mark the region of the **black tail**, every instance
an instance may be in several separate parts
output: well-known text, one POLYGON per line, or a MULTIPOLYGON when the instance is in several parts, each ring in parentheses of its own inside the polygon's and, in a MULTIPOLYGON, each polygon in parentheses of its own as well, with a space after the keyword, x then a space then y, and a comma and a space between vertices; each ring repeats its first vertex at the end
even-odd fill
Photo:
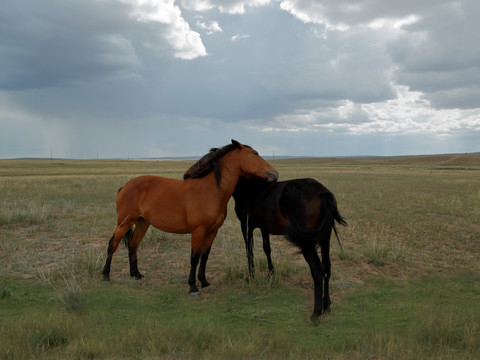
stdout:
POLYGON ((336 204, 336 200, 334 199, 335 201, 334 208, 331 209, 334 220, 333 225, 332 227, 336 237, 338 243, 342 251, 343 251, 343 246, 338 235, 338 234, 335 222, 343 226, 347 226, 348 225, 344 218, 340 215, 338 208, 336 204))
POLYGON ((124 236, 123 239, 126 247, 128 247, 128 243, 132 237, 133 233, 133 231, 131 227, 124 236))
MULTIPOLYGON (((128 243, 132 237, 133 233, 133 231, 131 227, 124 236, 123 239, 126 247, 128 247, 128 243)), ((109 250, 112 245, 114 236, 113 235, 109 242, 109 250)), ((119 188, 117 192, 117 196, 123 188, 123 186, 119 188)), ((118 213, 118 208, 117 211, 118 213)))
POLYGON ((315 228, 308 228, 305 226, 303 206, 300 202, 300 197, 295 197, 295 201, 291 196, 289 200, 290 205, 286 206, 288 218, 290 223, 287 227, 286 238, 291 242, 301 248, 309 247, 313 245, 317 248, 321 243, 330 239, 331 232, 332 228, 341 248, 342 246, 337 232, 336 223, 345 226, 348 224, 340 214, 338 209, 336 200, 333 194, 327 189, 322 186, 320 193, 321 206, 319 222, 315 228))
MULTIPOLYGON (((128 243, 131 238, 132 238, 133 232, 132 228, 130 228, 124 236, 123 239, 126 247, 128 247, 128 243)), ((107 253, 108 255, 113 244, 114 236, 113 234, 109 241, 108 250, 107 248, 107 253)))

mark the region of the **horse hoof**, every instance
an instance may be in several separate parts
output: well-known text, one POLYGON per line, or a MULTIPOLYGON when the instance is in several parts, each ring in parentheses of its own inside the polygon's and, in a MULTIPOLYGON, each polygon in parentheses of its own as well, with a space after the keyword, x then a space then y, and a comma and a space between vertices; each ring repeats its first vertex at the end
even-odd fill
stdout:
POLYGON ((319 323, 319 316, 315 314, 312 314, 310 318, 310 321, 313 326, 317 326, 319 323))
POLYGON ((130 276, 136 278, 138 280, 142 279, 144 276, 144 275, 137 271, 138 272, 132 272, 131 271, 130 276))
POLYGON ((209 292, 211 290, 211 286, 210 284, 206 286, 204 286, 202 287, 202 291, 207 292, 209 292))
POLYGON ((196 292, 190 292, 189 294, 191 298, 195 298, 200 296, 200 292, 198 291, 196 292))

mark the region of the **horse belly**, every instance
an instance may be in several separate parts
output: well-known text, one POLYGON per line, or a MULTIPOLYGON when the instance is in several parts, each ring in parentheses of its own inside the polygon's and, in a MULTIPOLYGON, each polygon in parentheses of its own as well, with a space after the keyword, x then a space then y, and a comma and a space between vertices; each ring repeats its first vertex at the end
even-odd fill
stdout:
POLYGON ((168 212, 160 212, 153 214, 148 214, 145 218, 150 224, 156 228, 165 232, 180 234, 191 233, 190 229, 183 216, 179 216, 178 213, 168 212))
POLYGON ((258 222, 263 228, 267 230, 269 234, 276 235, 284 235, 286 231, 286 228, 288 220, 281 212, 279 206, 264 206, 261 211, 256 214, 256 218, 259 220, 258 222))
POLYGON ((285 235, 287 222, 282 220, 282 221, 271 222, 267 224, 266 229, 270 235, 285 235))

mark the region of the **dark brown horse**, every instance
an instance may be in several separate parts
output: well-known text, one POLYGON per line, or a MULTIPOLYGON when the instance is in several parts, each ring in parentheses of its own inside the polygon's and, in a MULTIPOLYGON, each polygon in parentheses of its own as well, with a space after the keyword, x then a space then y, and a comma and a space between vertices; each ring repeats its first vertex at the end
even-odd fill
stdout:
POLYGON ((189 169, 189 173, 184 180, 180 180, 156 176, 141 176, 128 181, 119 191, 117 198, 117 227, 108 245, 108 255, 103 271, 104 280, 109 280, 112 257, 124 236, 129 249, 130 275, 139 279, 144 276, 138 271, 137 258, 137 248, 150 225, 167 232, 182 234, 191 233, 191 268, 188 281, 191 294, 198 293, 195 278, 197 266, 200 260, 198 276, 203 288, 210 286, 205 276, 205 268, 212 243, 226 216, 227 204, 234 190, 240 176, 263 179, 267 182, 277 181, 278 172, 250 147, 232 140, 232 143, 221 148, 212 150, 189 169))
POLYGON ((331 302, 329 294, 329 281, 331 273, 330 250, 330 240, 332 229, 336 232, 335 222, 345 226, 347 224, 338 211, 335 197, 328 189, 316 180, 308 178, 271 183, 261 180, 240 178, 233 194, 236 214, 241 223, 241 227, 245 242, 249 269, 249 276, 254 277, 253 240, 253 232, 255 228, 260 228, 263 240, 263 248, 267 258, 270 272, 274 271, 270 253, 271 252, 269 234, 280 235, 285 235, 288 240, 300 248, 302 253, 310 268, 314 283, 314 309, 310 319, 315 325, 322 313, 329 309, 331 302), (322 261, 317 255, 317 246, 321 249, 322 261))

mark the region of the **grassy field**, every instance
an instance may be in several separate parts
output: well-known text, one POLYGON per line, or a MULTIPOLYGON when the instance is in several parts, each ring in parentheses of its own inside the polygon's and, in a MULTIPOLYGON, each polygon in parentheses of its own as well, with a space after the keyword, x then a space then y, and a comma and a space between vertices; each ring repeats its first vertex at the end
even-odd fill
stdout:
POLYGON ((268 276, 259 233, 255 233, 257 277, 253 283, 246 283, 247 263, 240 229, 233 210, 233 199, 229 204, 229 214, 213 245, 206 271, 213 288, 196 299, 188 297, 189 236, 168 234, 151 228, 139 249, 139 267, 146 277, 139 281, 130 278, 127 251, 121 246, 114 256, 110 283, 100 281, 108 242, 116 223, 115 200, 117 189, 135 175, 152 174, 180 178, 192 161, 0 161, 0 359, 345 359, 480 359, 480 154, 387 158, 317 159, 272 160, 282 179, 313 176, 335 193, 341 212, 350 225, 339 230, 344 250, 332 241, 332 309, 315 328, 307 321, 313 306, 313 284, 308 267, 300 254, 281 237, 271 237, 276 275, 268 276))

